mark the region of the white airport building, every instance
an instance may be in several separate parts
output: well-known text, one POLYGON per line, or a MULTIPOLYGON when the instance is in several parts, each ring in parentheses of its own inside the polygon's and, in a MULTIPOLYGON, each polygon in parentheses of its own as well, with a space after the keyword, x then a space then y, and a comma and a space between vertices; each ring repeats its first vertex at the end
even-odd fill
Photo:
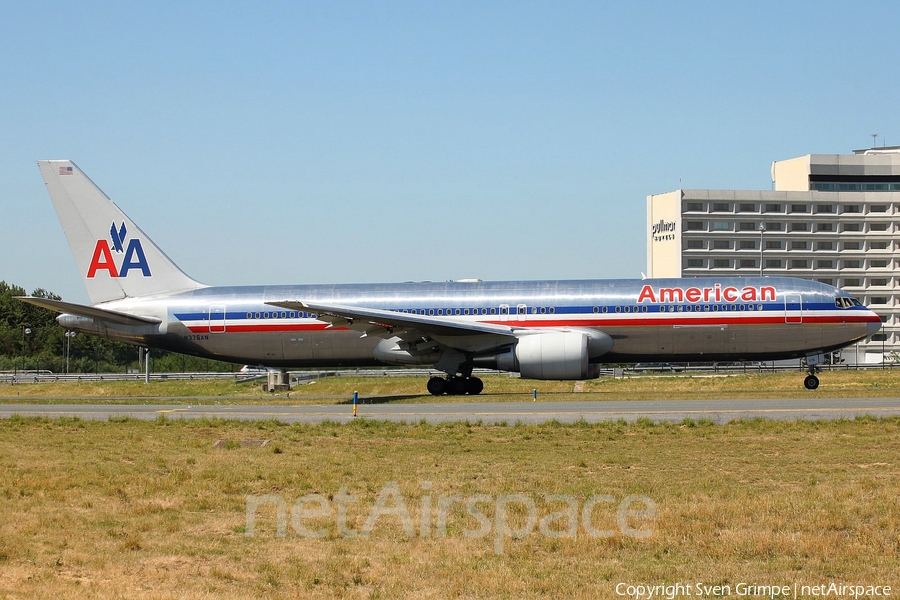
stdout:
POLYGON ((682 189, 647 197, 648 239, 647 243, 648 277, 785 276, 813 279, 843 288, 882 316, 884 328, 870 339, 842 352, 847 363, 878 363, 895 353, 900 354, 900 258, 895 259, 894 252, 900 248, 900 146, 856 150, 853 155, 813 154, 772 163, 773 190, 724 190, 682 189))

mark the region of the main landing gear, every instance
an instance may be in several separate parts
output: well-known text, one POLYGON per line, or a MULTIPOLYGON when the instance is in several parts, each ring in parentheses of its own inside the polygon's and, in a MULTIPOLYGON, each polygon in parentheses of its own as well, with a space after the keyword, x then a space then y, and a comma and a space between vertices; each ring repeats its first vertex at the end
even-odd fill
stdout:
POLYGON ((433 377, 428 380, 427 389, 432 395, 439 396, 446 394, 451 395, 476 395, 481 393, 484 387, 482 380, 476 377, 433 377))

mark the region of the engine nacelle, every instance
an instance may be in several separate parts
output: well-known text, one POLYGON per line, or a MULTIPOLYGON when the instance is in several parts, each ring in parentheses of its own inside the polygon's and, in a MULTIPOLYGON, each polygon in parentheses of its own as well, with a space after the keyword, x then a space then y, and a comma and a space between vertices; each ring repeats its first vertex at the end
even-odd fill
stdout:
POLYGON ((592 365, 589 361, 589 337, 586 333, 575 331, 551 332, 527 335, 519 338, 513 351, 497 357, 497 368, 508 371, 518 371, 523 378, 547 380, 581 380, 599 377, 599 365, 592 365))

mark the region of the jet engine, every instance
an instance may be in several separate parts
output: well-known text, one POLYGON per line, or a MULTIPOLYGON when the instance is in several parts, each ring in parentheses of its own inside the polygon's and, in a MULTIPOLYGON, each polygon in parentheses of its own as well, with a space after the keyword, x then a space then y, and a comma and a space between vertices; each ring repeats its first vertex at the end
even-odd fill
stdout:
POLYGON ((600 332, 566 331, 556 331, 520 336, 512 350, 494 357, 498 369, 520 373, 523 378, 549 380, 580 380, 597 378, 599 374, 599 364, 590 364, 590 359, 609 350, 612 346, 612 338, 600 332))

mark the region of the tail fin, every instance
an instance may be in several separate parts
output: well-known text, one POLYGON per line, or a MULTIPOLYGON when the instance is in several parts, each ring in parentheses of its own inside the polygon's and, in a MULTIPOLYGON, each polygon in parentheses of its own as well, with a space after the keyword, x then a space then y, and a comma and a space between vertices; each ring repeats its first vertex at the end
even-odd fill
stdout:
POLYGON ((182 272, 73 162, 66 160, 38 161, 38 165, 73 254, 92 304, 129 297, 157 295, 205 287, 182 272))

